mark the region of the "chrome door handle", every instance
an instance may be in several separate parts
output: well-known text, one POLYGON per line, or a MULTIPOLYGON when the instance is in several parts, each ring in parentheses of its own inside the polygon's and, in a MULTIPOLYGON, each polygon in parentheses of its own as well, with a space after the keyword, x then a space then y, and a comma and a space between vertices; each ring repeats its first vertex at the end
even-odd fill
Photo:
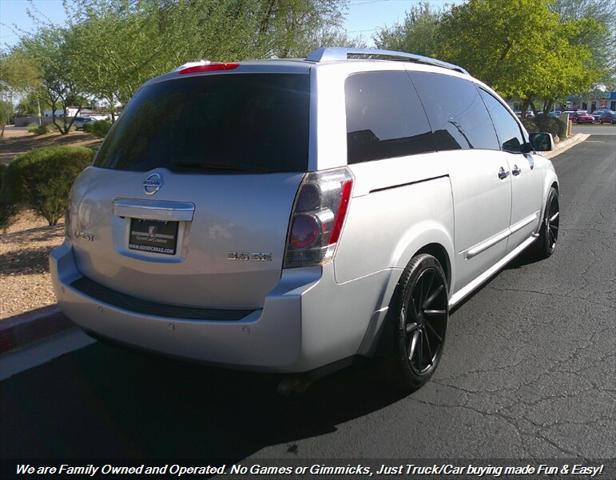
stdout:
POLYGON ((166 221, 192 221, 194 216, 195 206, 193 203, 138 199, 124 199, 122 198, 113 200, 113 212, 114 216, 143 219, 166 221))
POLYGON ((503 179, 507 178, 510 172, 505 170, 504 167, 501 166, 499 169, 498 175, 499 179, 503 179))
POLYGON ((515 176, 519 175, 522 171, 516 164, 512 170, 512 174, 515 176))

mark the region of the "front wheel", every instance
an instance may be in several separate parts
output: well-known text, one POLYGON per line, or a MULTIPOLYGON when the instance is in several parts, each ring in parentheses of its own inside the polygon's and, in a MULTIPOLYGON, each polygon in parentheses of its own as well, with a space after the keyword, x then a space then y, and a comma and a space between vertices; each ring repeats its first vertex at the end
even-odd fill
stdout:
POLYGON ((400 390, 406 393, 411 393, 427 382, 434 372, 442 356, 449 313, 448 302, 448 287, 446 277, 440 264, 436 258, 428 254, 420 254, 413 258, 404 271, 399 282, 396 295, 392 303, 389 320, 393 331, 393 341, 384 363, 386 374, 400 390))
POLYGON ((558 193, 556 189, 552 186, 547 198, 545 210, 539 232, 539 236, 533 245, 533 253, 540 259, 544 259, 550 257, 555 250, 558 238, 559 228, 559 220, 560 214, 558 193))

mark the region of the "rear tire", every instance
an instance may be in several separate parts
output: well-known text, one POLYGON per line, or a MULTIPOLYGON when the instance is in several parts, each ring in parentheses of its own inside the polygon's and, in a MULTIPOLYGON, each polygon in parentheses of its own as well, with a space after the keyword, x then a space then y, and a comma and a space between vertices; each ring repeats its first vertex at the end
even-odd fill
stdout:
POLYGON ((390 339, 382 364, 386 378, 405 395, 418 389, 430 379, 437 367, 443 351, 449 313, 448 302, 448 288, 446 276, 438 260, 430 254, 420 254, 412 259, 402 274, 388 316, 390 339))
POLYGON ((559 224, 559 203, 558 192, 553 186, 547 196, 545 209, 539 232, 539 236, 532 246, 532 254, 538 259, 544 259, 550 257, 555 250, 558 238, 559 224))

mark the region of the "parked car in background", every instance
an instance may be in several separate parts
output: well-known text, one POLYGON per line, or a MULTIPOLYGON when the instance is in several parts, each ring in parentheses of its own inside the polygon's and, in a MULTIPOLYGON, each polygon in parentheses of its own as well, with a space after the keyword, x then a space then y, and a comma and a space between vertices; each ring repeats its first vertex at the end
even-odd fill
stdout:
POLYGON ((89 123, 91 123, 95 121, 93 118, 89 117, 76 117, 74 121, 73 125, 76 130, 83 130, 84 126, 89 123))
POLYGON ((84 126, 87 124, 102 120, 108 120, 110 116, 106 115, 89 115, 83 116, 76 117, 73 124, 76 130, 83 130, 84 126))
POLYGON ((597 121, 601 124, 607 123, 608 124, 616 124, 616 111, 610 110, 604 110, 598 118, 597 121))
POLYGON ((575 123, 582 124, 591 124, 595 121, 594 117, 584 110, 577 110, 572 117, 572 121, 575 123))
MULTIPOLYGON (((534 118, 535 116, 533 111, 532 110, 528 110, 526 113, 526 118, 534 118)), ((514 112, 518 118, 522 118, 522 112, 518 110, 517 110, 514 112)))
POLYGON ((528 110, 527 113, 527 117, 530 118, 534 118, 535 116, 534 112, 532 110, 528 110))
POLYGON ((599 119, 604 112, 609 110, 607 109, 598 109, 591 113, 595 121, 595 122, 599 122, 599 119))
POLYGON ((417 55, 373 49, 320 48, 301 60, 269 60, 234 63, 193 62, 147 82, 132 99, 99 150, 95 163, 83 171, 73 186, 66 221, 66 242, 51 252, 50 267, 58 302, 63 312, 92 335, 136 347, 228 367, 313 376, 347 365, 357 358, 378 356, 385 374, 407 393, 420 387, 432 376, 442 356, 450 310, 529 247, 534 258, 548 258, 556 248, 559 220, 558 180, 552 162, 536 152, 554 148, 550 133, 529 133, 498 94, 460 67, 417 55))
POLYGON ((611 114, 615 113, 614 110, 607 108, 603 108, 601 109, 595 110, 592 114, 595 119, 596 122, 599 122, 601 117, 605 114, 611 114))
POLYGON ((547 116, 551 118, 560 118, 560 116, 562 112, 559 110, 555 110, 553 111, 548 113, 547 116))

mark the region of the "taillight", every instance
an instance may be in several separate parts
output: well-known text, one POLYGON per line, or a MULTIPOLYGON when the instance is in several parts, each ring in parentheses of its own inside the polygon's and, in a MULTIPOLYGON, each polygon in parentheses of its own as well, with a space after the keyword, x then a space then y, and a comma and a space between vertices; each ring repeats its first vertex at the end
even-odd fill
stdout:
POLYGON ((178 74, 186 74, 202 72, 216 71, 227 70, 231 70, 239 67, 240 64, 236 62, 230 63, 215 63, 207 61, 200 62, 193 62, 182 66, 177 69, 178 74))
POLYGON ((351 196, 353 178, 346 168, 310 173, 305 178, 300 187, 292 214, 291 223, 285 256, 284 268, 300 267, 320 264, 332 259, 341 233, 351 196))

